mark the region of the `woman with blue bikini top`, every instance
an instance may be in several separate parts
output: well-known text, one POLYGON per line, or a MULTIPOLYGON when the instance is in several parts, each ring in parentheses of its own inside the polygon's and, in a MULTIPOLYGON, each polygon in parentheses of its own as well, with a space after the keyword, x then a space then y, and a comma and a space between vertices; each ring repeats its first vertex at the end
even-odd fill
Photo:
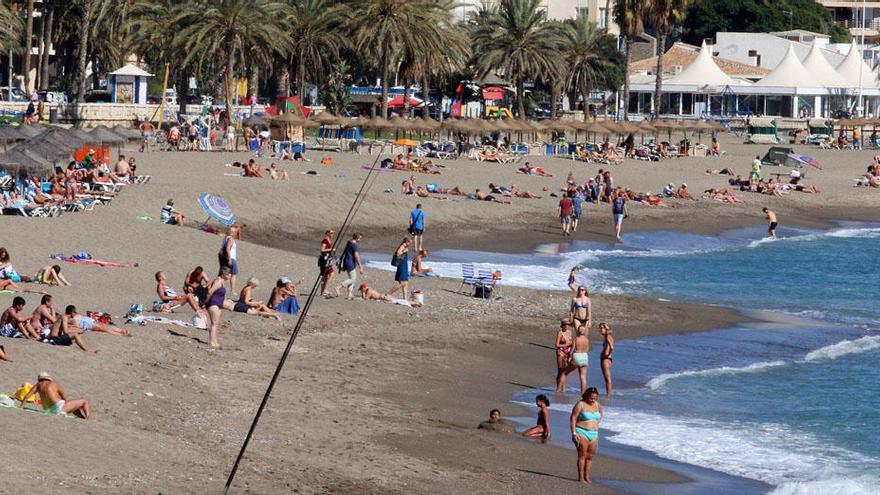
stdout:
POLYGON ((578 455, 578 477, 580 483, 591 483, 590 476, 591 465, 598 446, 598 436, 599 424, 603 415, 603 408, 598 402, 598 390, 594 387, 590 387, 584 393, 581 400, 576 403, 571 413, 570 422, 573 443, 576 447, 578 455))

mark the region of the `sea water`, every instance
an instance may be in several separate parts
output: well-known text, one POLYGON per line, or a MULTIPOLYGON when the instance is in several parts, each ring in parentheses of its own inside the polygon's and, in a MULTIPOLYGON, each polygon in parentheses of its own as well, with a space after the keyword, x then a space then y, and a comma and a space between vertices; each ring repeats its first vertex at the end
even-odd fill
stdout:
MULTIPOLYGON (((745 311, 771 310, 783 323, 740 327, 693 334, 618 341, 615 347, 614 377, 621 386, 607 404, 602 439, 638 447, 665 458, 769 483, 775 494, 880 494, 880 229, 877 225, 844 224, 833 230, 821 232, 782 228, 780 240, 770 241, 760 228, 738 229, 714 236, 665 232, 627 233, 620 245, 577 242, 540 246, 534 255, 507 255, 446 250, 432 253, 434 269, 442 276, 459 277, 462 262, 474 262, 481 268, 501 269, 504 283, 542 289, 566 289, 568 272, 573 265, 582 266, 578 281, 594 291, 722 305, 745 311)), ((570 393, 551 408, 566 415, 576 398, 577 376, 569 376, 570 393)), ((598 366, 591 366, 587 381, 603 390, 598 366)), ((530 405, 538 389, 517 395, 513 400, 530 405)), ((598 364, 598 346, 591 351, 591 363, 598 364)), ((601 308, 595 308, 593 318, 601 319, 601 308)), ((554 372, 548 364, 548 383, 554 372)))

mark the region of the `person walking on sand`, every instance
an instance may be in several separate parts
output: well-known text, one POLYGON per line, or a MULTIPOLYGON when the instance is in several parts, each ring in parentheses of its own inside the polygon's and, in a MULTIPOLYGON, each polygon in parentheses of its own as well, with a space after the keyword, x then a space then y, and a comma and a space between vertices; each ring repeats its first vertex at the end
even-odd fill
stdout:
POLYGON ((559 202, 558 207, 558 214, 562 226, 563 236, 569 236, 570 234, 572 217, 573 213, 573 202, 567 193, 559 202))
POLYGON ((408 282, 410 274, 409 269, 409 249, 412 239, 406 236, 396 250, 392 258, 393 265, 396 266, 395 281, 395 285, 385 294, 389 296, 402 289, 402 299, 407 299, 409 294, 408 287, 408 282))
POLYGON ((19 407, 24 408, 29 399, 38 393, 41 400, 42 408, 47 415, 53 415, 72 414, 80 418, 88 420, 93 419, 89 402, 85 399, 69 399, 66 394, 62 386, 58 383, 46 372, 41 372, 38 376, 37 384, 33 386, 21 401, 19 407))
POLYGON ((582 394, 582 399, 575 404, 570 415, 570 424, 572 440, 576 447, 578 458, 577 462, 578 474, 578 481, 582 483, 591 483, 590 474, 592 462, 597 450, 598 442, 599 424, 603 416, 603 408, 598 402, 598 390, 591 386, 582 394))
POLYGON ((359 253, 359 242, 364 236, 360 233, 355 233, 346 245, 341 258, 340 263, 341 270, 347 273, 348 278, 336 289, 337 295, 344 286, 347 290, 347 300, 354 300, 354 294, 355 284, 358 278, 358 274, 363 275, 364 272, 359 253))
MULTIPOLYGON (((335 249, 333 246, 333 237, 336 231, 331 230, 326 230, 320 246, 320 252, 318 260, 318 265, 322 279, 321 284, 321 295, 325 298, 330 298, 330 294, 328 289, 331 281, 335 274, 335 270, 334 266, 335 260, 335 249)), ((334 296, 339 297, 339 291, 338 287, 334 296)))
POLYGON ((542 442, 546 442, 550 435, 549 416, 549 411, 550 401, 544 394, 540 394, 535 399, 535 403, 538 408, 537 422, 535 426, 525 430, 522 434, 523 437, 532 438, 540 438, 542 442))
POLYGON ((588 291, 585 286, 579 286, 575 295, 572 299, 570 305, 570 317, 576 330, 582 327, 586 327, 589 331, 592 321, 592 313, 591 300, 588 291))
POLYGON ((589 364, 589 351, 590 343, 587 335, 588 327, 584 326, 580 326, 576 331, 577 335, 574 340, 571 363, 579 369, 580 389, 581 393, 585 393, 587 386, 587 371, 589 364))
POLYGON ((571 329, 571 323, 567 320, 561 320, 559 331, 557 331, 555 343, 557 368, 556 389, 557 394, 565 392, 565 385, 567 374, 572 371, 571 362, 571 356, 573 340, 571 329))
POLYGON ((573 205, 571 227, 571 232, 573 233, 577 231, 578 224, 582 214, 583 197, 580 191, 574 188, 570 190, 571 201, 573 205))
POLYGON ((425 214, 422 208, 422 204, 420 203, 416 205, 416 207, 410 214, 410 225, 408 230, 413 239, 414 248, 416 252, 423 249, 423 235, 425 227, 425 214))
POLYGON ((613 363, 614 340, 613 333, 609 326, 605 322, 599 323, 599 330, 600 334, 603 338, 603 348, 600 357, 601 368, 606 387, 606 396, 610 396, 613 390, 612 386, 611 371, 613 363))
POLYGON ((612 213, 616 239, 619 241, 621 240, 621 233, 623 220, 628 217, 626 205, 626 197, 620 187, 618 186, 611 198, 612 213))
POLYGON ((236 239, 238 239, 240 234, 240 230, 238 226, 234 225, 228 229, 227 233, 222 242, 220 251, 218 255, 220 269, 228 268, 230 272, 229 283, 229 287, 230 291, 235 292, 235 284, 237 276, 239 273, 239 266, 237 262, 237 244, 236 239))
POLYGON ((777 216, 774 212, 765 207, 762 210, 765 215, 768 222, 768 233, 773 240, 777 239, 777 235, 776 230, 778 226, 777 216))

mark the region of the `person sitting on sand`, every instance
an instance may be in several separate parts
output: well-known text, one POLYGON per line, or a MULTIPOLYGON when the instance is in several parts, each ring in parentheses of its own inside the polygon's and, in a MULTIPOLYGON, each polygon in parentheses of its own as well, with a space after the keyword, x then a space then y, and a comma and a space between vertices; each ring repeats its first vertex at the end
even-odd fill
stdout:
POLYGON ((204 304, 207 299, 208 286, 211 281, 204 272, 203 267, 198 266, 186 274, 184 281, 184 292, 187 294, 194 294, 198 300, 200 306, 204 306, 204 304))
POLYGON ((712 139, 712 143, 709 151, 712 156, 716 156, 717 157, 721 155, 721 151, 720 144, 717 139, 718 138, 713 137, 712 139))
POLYGON ((0 317, 0 336, 11 338, 20 338, 37 339, 39 336, 30 323, 30 318, 22 314, 26 302, 24 298, 17 296, 13 299, 11 306, 4 311, 0 317))
POLYGON ((537 421, 537 425, 526 430, 522 434, 523 437, 532 438, 540 438, 542 442, 547 440, 550 436, 549 415, 550 400, 544 394, 540 394, 535 399, 535 403, 538 408, 537 421))
POLYGON ((48 265, 41 268, 37 273, 34 278, 36 282, 52 286, 69 286, 71 285, 61 273, 61 267, 58 265, 48 265))
POLYGON ((676 191, 674 183, 669 182, 666 186, 663 187, 661 191, 661 195, 668 198, 675 197, 675 193, 676 191))
POLYGON ((65 319, 58 316, 54 309, 53 303, 53 299, 51 295, 44 295, 41 300, 41 304, 33 311, 31 318, 31 325, 40 336, 43 342, 55 345, 66 346, 76 343, 79 348, 85 352, 95 353, 98 352, 89 348, 84 339, 82 330, 68 326, 64 324, 65 319))
POLYGON ((402 180, 401 185, 400 194, 405 195, 412 195, 415 193, 414 192, 413 188, 408 180, 402 180))
POLYGON ((301 278, 298 282, 294 283, 287 277, 282 277, 276 282, 276 286, 271 290, 268 307, 274 310, 282 313, 293 314, 298 314, 299 308, 297 286, 304 281, 301 278))
POLYGON ((433 273, 432 268, 428 267, 424 267, 422 264, 423 259, 427 257, 429 253, 424 249, 420 249, 417 253, 412 262, 412 268, 410 274, 413 275, 424 275, 433 273))
POLYGON ((129 164, 126 160, 125 155, 119 155, 119 159, 115 165, 114 170, 116 176, 127 181, 131 178, 132 174, 131 168, 129 164))
POLYGON ((245 285, 240 292, 238 301, 233 303, 225 309, 230 309, 236 312, 252 315, 258 315, 266 317, 272 317, 280 321, 281 317, 279 313, 269 308, 264 302, 253 297, 253 291, 259 284, 258 279, 252 277, 247 280, 245 285))
POLYGON ((285 181, 289 180, 289 176, 287 171, 279 167, 273 162, 266 170, 272 180, 281 180, 285 181))
POLYGON ((161 223, 171 225, 182 225, 185 218, 184 214, 174 208, 174 199, 168 199, 165 206, 161 209, 160 218, 161 223))
POLYGON ((48 415, 53 415, 72 414, 82 419, 88 420, 93 419, 89 402, 85 399, 69 399, 61 385, 53 380, 53 378, 46 372, 41 372, 38 376, 37 384, 33 386, 27 394, 22 399, 19 407, 24 408, 29 399, 33 396, 38 394, 40 398, 40 402, 44 412, 48 415))
POLYGON ((255 159, 250 159, 247 164, 244 165, 244 169, 243 176, 248 177, 262 178, 263 176, 261 172, 259 167, 255 163, 255 159))
POLYGON ((363 300, 369 300, 392 302, 394 301, 394 298, 388 295, 379 293, 379 292, 369 287, 365 284, 361 284, 359 288, 360 293, 363 300))
POLYGON ((199 305, 199 301, 193 293, 178 294, 173 288, 167 285, 164 272, 160 271, 155 273, 155 278, 157 282, 156 291, 162 303, 162 312, 169 313, 176 307, 186 303, 201 317, 206 318, 207 316, 204 311, 199 305))
POLYGON ((61 326, 67 332, 70 325, 88 333, 90 331, 105 333, 117 336, 130 336, 130 332, 126 329, 124 329, 97 321, 96 319, 78 314, 75 305, 68 305, 65 310, 65 316, 61 326))
POLYGON ((695 201, 696 199, 691 194, 687 188, 687 183, 682 183, 680 187, 675 191, 675 197, 681 199, 685 199, 695 201))

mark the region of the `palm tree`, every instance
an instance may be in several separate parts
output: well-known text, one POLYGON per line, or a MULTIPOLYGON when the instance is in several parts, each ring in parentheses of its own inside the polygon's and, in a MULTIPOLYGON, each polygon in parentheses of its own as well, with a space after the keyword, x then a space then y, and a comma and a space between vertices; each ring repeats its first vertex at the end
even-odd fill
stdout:
POLYGON ((662 87, 662 66, 666 48, 666 40, 675 25, 680 24, 684 19, 689 0, 652 0, 652 4, 650 8, 652 21, 657 37, 657 65, 655 71, 654 112, 659 115, 662 111, 661 105, 662 87))
POLYGON ((617 48, 616 38, 610 35, 604 29, 599 29, 595 23, 589 22, 584 18, 565 20, 563 57, 567 62, 568 71, 567 76, 567 86, 579 92, 582 98, 584 106, 584 120, 589 119, 587 110, 590 91, 599 88, 603 89, 615 87, 611 83, 623 68, 623 60, 617 48))
POLYGON ((174 72, 180 93, 178 99, 181 113, 186 113, 186 89, 188 85, 189 66, 180 63, 185 57, 186 45, 180 45, 181 41, 175 37, 178 27, 174 22, 180 11, 193 7, 177 0, 141 0, 133 5, 124 17, 123 24, 118 28, 126 33, 129 46, 155 67, 163 67, 168 63, 175 63, 174 72))
POLYGON ((76 94, 76 101, 81 103, 85 101, 86 77, 86 72, 89 46, 90 24, 92 10, 93 0, 81 0, 80 4, 81 8, 82 20, 79 31, 79 40, 77 46, 77 75, 75 80, 76 94))
POLYGON ((91 31, 90 35, 92 40, 102 40, 101 44, 96 42, 92 51, 95 58, 101 61, 103 66, 112 67, 119 67, 124 61, 124 57, 132 51, 129 36, 130 25, 127 20, 131 13, 143 4, 150 4, 152 0, 127 1, 111 0, 93 0, 94 4, 92 8, 90 25, 91 31))
POLYGON ((0 5, 0 47, 4 50, 16 48, 20 46, 22 26, 21 20, 16 13, 12 12, 4 1, 0 5))
POLYGON ((560 32, 548 21, 546 9, 539 7, 539 0, 501 0, 497 7, 491 7, 488 13, 478 13, 473 31, 473 42, 475 49, 477 73, 484 77, 496 70, 503 71, 515 85, 519 117, 525 117, 524 99, 524 81, 550 77, 556 69, 556 59, 561 40, 560 32))
POLYGON ((366 59, 372 60, 381 73, 382 86, 381 107, 381 117, 387 117, 388 87, 393 67, 406 57, 411 60, 413 52, 444 51, 442 30, 449 13, 437 7, 439 3, 431 0, 363 0, 355 4, 348 17, 347 28, 353 35, 355 49, 366 59))
POLYGON ((200 1, 199 8, 178 9, 170 24, 179 28, 174 38, 174 45, 186 47, 186 55, 181 61, 185 65, 215 57, 219 54, 225 55, 225 101, 226 111, 231 123, 233 118, 232 107, 232 88, 235 64, 244 59, 269 64, 274 52, 289 53, 291 45, 285 22, 289 9, 286 4, 272 0, 215 0, 210 2, 200 1))
POLYGON ((345 43, 339 25, 342 5, 332 0, 287 0, 290 7, 286 22, 286 30, 291 42, 291 54, 296 57, 296 69, 297 93, 301 103, 304 97, 306 79, 317 81, 326 73, 329 63, 338 57, 340 47, 345 43))
POLYGON ((632 46, 635 38, 644 32, 644 17, 649 6, 651 0, 616 0, 614 7, 614 19, 625 39, 625 60, 626 76, 624 80, 623 115, 623 120, 628 120, 628 110, 630 90, 628 72, 632 53, 632 46))
POLYGON ((26 17, 25 40, 22 57, 23 61, 23 67, 25 86, 25 91, 29 93, 31 79, 30 77, 32 44, 33 36, 34 4, 34 0, 28 0, 27 4, 26 17))

